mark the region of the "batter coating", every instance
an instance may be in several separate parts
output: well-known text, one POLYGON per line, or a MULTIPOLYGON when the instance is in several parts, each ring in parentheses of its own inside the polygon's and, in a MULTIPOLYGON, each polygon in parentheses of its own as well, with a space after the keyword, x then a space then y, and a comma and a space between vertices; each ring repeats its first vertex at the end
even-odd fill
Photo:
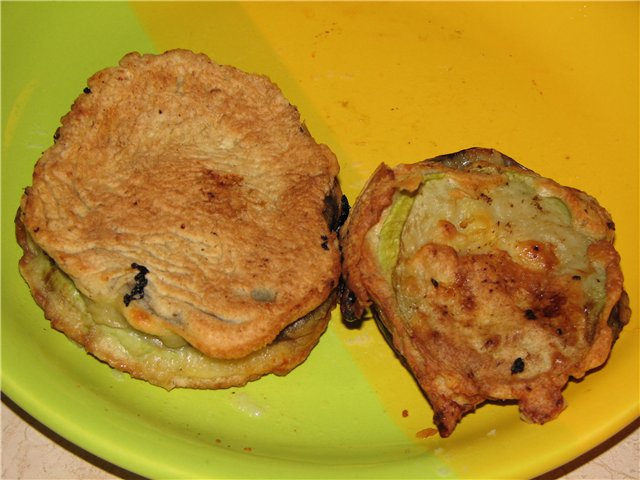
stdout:
MULTIPOLYGON (((283 374, 304 359, 327 325, 341 269, 335 223, 340 214, 341 193, 337 180, 339 166, 330 149, 315 142, 303 124, 297 111, 267 77, 246 73, 185 50, 174 50, 161 55, 128 54, 117 66, 94 74, 55 134, 55 144, 45 152, 35 167, 32 186, 25 191, 17 220, 19 240, 26 252, 20 266, 33 291, 62 298, 54 288, 42 289, 30 262, 42 254, 70 281, 90 313, 92 323, 133 331, 168 349, 190 348, 195 354, 218 360, 240 360, 273 345, 280 332, 298 320, 313 317, 316 325, 304 348, 291 355, 287 368, 264 366, 240 372, 236 381, 202 381, 200 373, 191 381, 176 374, 177 380, 159 376, 151 362, 142 362, 140 368, 126 367, 127 362, 139 363, 134 352, 128 361, 112 360, 94 351, 95 342, 77 338, 93 354, 130 373, 166 386, 209 386, 241 384, 274 368, 283 374)), ((53 323, 73 338, 74 322, 62 318, 79 307, 67 304, 47 307, 52 298, 40 302, 48 317, 61 317, 53 323)))
POLYGON ((556 417, 566 407, 561 393, 569 378, 579 378, 604 363, 619 332, 630 316, 618 254, 613 246, 614 225, 608 213, 591 196, 542 177, 494 150, 471 149, 411 165, 380 166, 363 190, 343 231, 344 277, 347 287, 342 303, 344 314, 360 317, 369 306, 395 349, 401 354, 433 406, 435 422, 442 436, 449 436, 463 415, 487 400, 517 400, 524 420, 542 424, 556 417))

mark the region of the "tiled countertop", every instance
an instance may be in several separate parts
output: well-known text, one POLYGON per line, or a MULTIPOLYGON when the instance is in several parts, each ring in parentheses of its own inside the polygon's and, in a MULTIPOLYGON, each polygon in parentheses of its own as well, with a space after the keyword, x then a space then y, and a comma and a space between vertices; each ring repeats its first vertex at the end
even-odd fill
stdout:
MULTIPOLYGON (((3 397, 1 418, 2 424, 2 479, 114 479, 143 480, 139 476, 111 464, 83 450, 59 436, 32 418, 7 398, 3 397)), ((610 440, 572 462, 540 477, 536 480, 569 479, 596 479, 600 480, 613 479, 639 479, 640 450, 639 429, 640 421, 636 421, 610 440)))

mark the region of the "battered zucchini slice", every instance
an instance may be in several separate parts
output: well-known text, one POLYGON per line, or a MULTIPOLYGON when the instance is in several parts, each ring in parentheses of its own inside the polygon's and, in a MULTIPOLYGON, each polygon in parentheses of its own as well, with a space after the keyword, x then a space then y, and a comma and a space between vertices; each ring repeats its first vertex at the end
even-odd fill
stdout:
POLYGON ((37 303, 45 312, 53 327, 64 333, 94 356, 116 369, 169 390, 178 387, 210 389, 241 386, 266 374, 286 375, 289 371, 305 360, 325 330, 335 304, 336 294, 332 294, 325 302, 283 329, 271 343, 241 358, 215 358, 207 356, 174 334, 152 335, 133 328, 126 319, 119 302, 109 303, 96 302, 80 292, 73 282, 33 240, 18 217, 16 222, 18 241, 23 248, 24 254, 20 262, 20 271, 27 282, 37 303))
POLYGON ((17 239, 24 253, 19 267, 34 297, 54 327, 115 368, 163 387, 219 388, 242 385, 268 373, 285 374, 305 360, 328 325, 331 309, 335 306, 341 270, 338 230, 344 211, 338 175, 340 166, 333 152, 312 137, 298 111, 269 78, 218 63, 204 55, 177 48, 158 55, 130 52, 115 66, 104 68, 88 78, 86 87, 62 119, 53 141, 34 166, 31 185, 24 189, 16 221, 17 239))
POLYGON ((410 165, 380 166, 360 195, 343 230, 343 279, 346 285, 341 306, 346 318, 359 318, 369 306, 381 328, 417 380, 434 408, 434 421, 443 437, 450 435, 463 415, 487 400, 517 400, 523 420, 541 424, 553 419, 566 407, 561 392, 570 378, 579 378, 605 362, 615 339, 630 315, 618 255, 613 245, 615 226, 610 216, 592 197, 534 173, 496 150, 474 148, 410 165))

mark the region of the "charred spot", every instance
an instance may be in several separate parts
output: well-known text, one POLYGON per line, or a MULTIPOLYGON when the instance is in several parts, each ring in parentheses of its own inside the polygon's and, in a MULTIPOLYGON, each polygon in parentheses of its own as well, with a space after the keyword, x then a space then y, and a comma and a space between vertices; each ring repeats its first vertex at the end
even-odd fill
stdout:
POLYGON ((433 419, 436 426, 438 426, 443 425, 446 418, 446 414, 443 410, 439 410, 434 413, 433 419))
POLYGON ((448 423, 447 415, 445 410, 438 410, 434 412, 433 418, 433 422, 437 428, 440 436, 444 438, 448 437, 451 433, 448 423))
POLYGON ((150 271, 144 266, 136 263, 132 263, 130 267, 139 271, 134 278, 135 284, 130 293, 124 294, 123 300, 126 307, 134 300, 138 300, 144 298, 144 289, 148 283, 146 276, 150 271))
POLYGON ((562 336, 564 332, 563 331, 561 328, 557 328, 556 331, 556 333, 560 336, 562 336))
POLYGON ((324 200, 323 215, 330 231, 338 233, 340 229, 347 219, 350 210, 350 206, 346 196, 342 194, 339 206, 337 199, 332 195, 327 195, 324 200))
POLYGON ((612 309, 609 317, 607 323, 612 332, 614 340, 617 339, 622 329, 629 321, 631 312, 629 308, 629 300, 627 292, 623 290, 621 297, 612 309))
POLYGON ((532 202, 534 206, 537 210, 542 211, 543 209, 540 203, 540 197, 537 195, 536 195, 532 198, 532 202))
POLYGON ((321 248, 328 251, 329 249, 328 240, 328 236, 324 235, 321 235, 321 248))
POLYGON ((573 274, 572 279, 577 281, 581 280, 581 276, 579 275, 574 275, 573 274))
POLYGON ((337 201, 333 195, 325 195, 324 201, 323 216, 327 224, 328 228, 332 231, 336 231, 339 215, 339 206, 337 201))
POLYGON ((83 93, 87 94, 91 94, 92 92, 92 91, 89 87, 85 87, 83 90, 83 93))
POLYGON ((493 199, 489 196, 484 193, 481 193, 479 196, 481 200, 485 201, 488 205, 491 205, 493 201, 493 199))
POLYGON ((439 283, 436 279, 432 278, 431 277, 431 282, 434 287, 434 288, 438 288, 439 287, 439 283))
POLYGON ((346 221, 348 217, 350 210, 350 205, 347 196, 342 194, 341 199, 341 211, 340 216, 338 220, 338 225, 336 231, 337 233, 346 221))
POLYGON ((525 367, 525 363, 523 359, 519 356, 513 363, 511 367, 511 374, 518 374, 524 371, 525 367))
POLYGON ((615 230, 615 223, 612 221, 608 221, 606 225, 608 229, 613 230, 615 230))
POLYGON ((356 313, 356 303, 357 299, 355 294, 348 287, 342 278, 339 285, 340 306, 341 316, 344 323, 349 326, 356 327, 360 325, 361 316, 356 313))
POLYGON ((547 318, 557 317, 561 312, 563 307, 566 302, 566 297, 560 293, 556 293, 551 296, 548 300, 548 302, 542 309, 543 316, 547 318))
POLYGON ((54 133, 53 138, 54 143, 57 142, 60 137, 60 127, 58 127, 54 133))
POLYGON ((537 316, 534 310, 530 309, 526 309, 524 312, 524 315, 526 319, 531 320, 536 320, 537 318, 537 316))

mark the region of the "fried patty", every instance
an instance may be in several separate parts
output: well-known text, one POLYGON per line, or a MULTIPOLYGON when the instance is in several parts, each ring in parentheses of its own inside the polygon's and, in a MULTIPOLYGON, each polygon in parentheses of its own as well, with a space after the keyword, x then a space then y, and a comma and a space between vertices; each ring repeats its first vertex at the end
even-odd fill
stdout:
POLYGON ((517 400, 523 420, 541 424, 553 419, 566 407, 561 392, 570 378, 580 378, 606 361, 615 338, 630 316, 618 254, 614 247, 614 224, 608 212, 592 197, 534 173, 496 150, 472 149, 393 169, 381 164, 362 191, 343 230, 344 277, 347 287, 342 303, 344 315, 359 317, 370 306, 382 329, 417 380, 434 409, 434 421, 443 437, 450 435, 463 415, 487 400, 517 400))
POLYGON ((270 371, 285 373, 305 359, 327 325, 340 275, 340 256, 335 229, 341 209, 337 159, 327 147, 314 141, 296 110, 268 78, 217 64, 204 55, 176 49, 160 55, 127 54, 118 65, 94 74, 55 134, 55 142, 36 163, 32 185, 25 190, 17 218, 18 239, 25 252, 20 265, 23 276, 54 326, 85 346, 87 350, 113 366, 167 388, 178 386, 212 387, 238 385, 270 371))

